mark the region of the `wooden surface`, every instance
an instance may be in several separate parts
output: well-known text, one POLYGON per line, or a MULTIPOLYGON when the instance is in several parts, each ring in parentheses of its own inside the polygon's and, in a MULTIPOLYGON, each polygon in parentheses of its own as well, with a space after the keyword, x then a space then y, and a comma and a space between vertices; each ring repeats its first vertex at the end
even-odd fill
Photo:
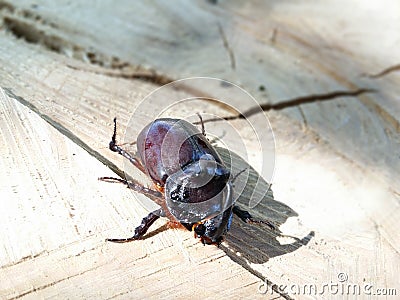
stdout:
MULTIPOLYGON (((239 1, 208 1, 140 4, 76 4, 44 1, 1 2, 0 58, 1 204, 0 297, 5 298, 139 298, 148 297, 179 298, 229 297, 260 298, 307 298, 311 296, 297 290, 314 284, 319 293, 327 283, 355 284, 361 288, 361 298, 366 298, 378 288, 393 288, 399 296, 400 244, 397 222, 399 216, 400 182, 399 125, 400 117, 398 68, 383 74, 378 73, 400 63, 400 7, 395 0, 374 6, 361 1, 336 1, 299 3, 282 1, 245 4, 239 1), (112 117, 119 116, 118 136, 122 137, 133 112, 138 131, 153 113, 151 106, 138 112, 134 109, 144 97, 164 83, 188 76, 210 76, 230 80, 248 90, 264 108, 274 130, 276 146, 276 162, 272 189, 251 212, 259 218, 269 218, 280 224, 281 234, 242 223, 236 218, 221 248, 204 247, 185 231, 166 228, 166 220, 158 220, 145 240, 122 245, 103 242, 106 237, 129 236, 147 211, 142 201, 122 186, 97 181, 98 176, 112 176, 124 169, 123 161, 107 148, 112 128, 112 117), (274 292, 263 294, 264 282, 274 286, 274 292)), ((232 123, 250 147, 249 158, 257 154, 253 138, 246 127, 246 120, 233 118, 232 123)), ((232 110, 205 102, 195 107, 196 111, 232 117, 232 110)), ((239 202, 245 205, 252 191, 251 178, 239 202)), ((344 296, 326 291, 313 297, 330 299, 344 296)), ((193 90, 170 91, 170 96, 192 96, 193 90)), ((175 114, 193 113, 193 107, 183 104, 175 114)), ((205 127, 212 132, 219 123, 210 121, 205 127)), ((237 168, 249 165, 237 158, 237 168)), ((251 115, 248 120, 256 122, 258 115, 251 115)), ((137 180, 146 182, 139 174, 133 174, 137 180)), ((269 185, 264 181, 257 194, 269 185)))

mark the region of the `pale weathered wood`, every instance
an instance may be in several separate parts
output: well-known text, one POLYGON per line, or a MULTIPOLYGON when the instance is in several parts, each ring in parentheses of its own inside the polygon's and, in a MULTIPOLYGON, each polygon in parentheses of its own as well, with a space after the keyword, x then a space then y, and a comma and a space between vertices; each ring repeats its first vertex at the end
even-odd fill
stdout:
MULTIPOLYGON (((98 174, 113 175, 108 169, 67 137, 56 130, 28 108, 17 101, 2 94, 1 101, 1 135, 3 140, 1 184, 2 198, 1 237, 3 244, 1 253, 0 286, 1 296, 5 298, 19 298, 23 296, 30 298, 60 296, 65 297, 106 298, 118 296, 127 297, 192 297, 194 292, 203 297, 226 297, 235 295, 237 290, 244 294, 257 295, 259 279, 226 257, 223 251, 215 247, 205 247, 196 241, 189 232, 170 230, 161 232, 137 243, 113 244, 103 242, 106 236, 121 234, 128 235, 146 212, 136 203, 132 203, 132 195, 119 185, 110 185, 97 181, 98 174), (215 272, 224 280, 215 281, 215 272)), ((159 221, 156 226, 166 222, 159 221)))
MULTIPOLYGON (((297 238, 281 237, 263 228, 246 225, 236 221, 221 248, 235 261, 273 283, 301 288, 312 283, 320 292, 325 284, 338 282, 338 273, 347 273, 348 279, 343 283, 376 288, 398 288, 400 238, 396 224, 399 214, 399 136, 398 75, 394 72, 379 78, 367 77, 399 61, 398 40, 399 17, 395 0, 374 8, 360 2, 327 1, 304 4, 290 2, 252 5, 233 1, 212 4, 207 1, 175 4, 150 4, 154 10, 143 4, 109 5, 93 8, 89 1, 73 7, 62 3, 20 1, 18 5, 2 6, 3 27, 10 33, 0 32, 0 86, 9 90, 1 124, 6 144, 24 145, 30 142, 29 151, 14 155, 4 150, 2 193, 15 200, 9 209, 17 212, 17 219, 8 214, 3 224, 20 224, 13 227, 4 225, 5 248, 2 252, 1 289, 5 298, 31 292, 28 296, 87 296, 107 298, 121 293, 121 297, 162 296, 179 297, 190 296, 256 296, 260 281, 230 260, 218 249, 200 247, 188 232, 167 230, 137 244, 109 245, 101 241, 110 235, 129 234, 146 211, 141 205, 130 200, 131 194, 121 187, 97 182, 96 177, 110 174, 96 159, 123 169, 122 161, 107 149, 114 116, 118 116, 120 123, 118 134, 122 137, 129 119, 140 101, 158 86, 141 80, 108 76, 107 73, 118 74, 118 68, 104 69, 62 56, 59 52, 85 60, 92 51, 98 61, 110 67, 113 55, 130 64, 127 71, 132 73, 138 65, 152 68, 162 75, 172 78, 200 75, 221 77, 241 84, 254 95, 260 103, 277 103, 304 96, 368 88, 376 91, 353 97, 332 97, 331 101, 300 104, 268 113, 276 136, 276 166, 273 181, 274 200, 269 195, 251 212, 260 217, 268 217, 280 223, 282 232, 297 238), (41 217, 30 224, 22 216, 33 219, 33 208, 25 205, 26 195, 53 203, 55 216, 41 208, 41 217), (72 151, 75 156, 65 154, 67 167, 56 168, 46 178, 42 175, 53 162, 42 157, 46 150, 48 154, 72 151), (51 124, 19 116, 3 118, 9 114, 22 111, 29 115, 29 108, 38 113, 51 124), (53 149, 45 149, 40 132, 51 132, 53 149), (34 45, 15 39, 15 34, 28 38, 34 37, 39 30, 34 45), (28 240, 11 239, 12 233, 27 231, 28 240), (28 185, 26 190, 13 183, 18 173, 28 185), (40 224, 49 216, 55 219, 53 229, 40 224), (78 218, 69 216, 70 206, 71 202, 78 218), (25 273, 37 265, 39 275, 25 273), (27 133, 20 129, 12 136, 15 128, 35 128, 27 133), (61 134, 53 130, 50 125, 66 129, 61 134), (14 160, 23 167, 13 170, 14 160), (54 271, 54 260, 62 265, 54 271), (183 277, 181 271, 190 273, 189 277, 183 277), (87 281, 100 288, 95 291, 87 281), (88 210, 94 217, 86 219, 88 210), (240 274, 231 278, 227 273, 240 274), (93 154, 88 156, 81 147, 93 154)), ((232 121, 249 147, 251 159, 257 148, 244 120, 237 119, 232 121)), ((226 115, 232 114, 231 110, 208 103, 196 105, 196 111, 226 115)), ((151 107, 139 113, 135 125, 139 131, 152 114, 151 107)), ((182 105, 176 115, 193 114, 193 108, 182 105)), ((212 132, 219 122, 209 122, 205 127, 212 132)), ((286 290, 289 295, 296 298, 306 295, 286 290)), ((170 92, 190 96, 191 90, 170 92)), ((326 291, 320 298, 330 298, 334 293, 326 291)), ((247 164, 238 160, 238 169, 247 164)), ((246 193, 239 201, 246 203, 246 193)), ((250 163, 257 169, 257 161, 250 163)))

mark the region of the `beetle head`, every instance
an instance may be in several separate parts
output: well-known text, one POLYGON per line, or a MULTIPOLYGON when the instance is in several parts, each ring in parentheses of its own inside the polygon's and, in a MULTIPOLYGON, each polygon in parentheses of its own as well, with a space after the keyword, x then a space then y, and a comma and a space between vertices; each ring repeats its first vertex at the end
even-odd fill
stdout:
POLYGON ((164 191, 167 206, 171 213, 179 222, 191 224, 202 223, 197 230, 198 236, 208 236, 214 241, 216 236, 221 236, 220 228, 223 224, 226 227, 227 222, 223 216, 226 210, 233 206, 232 187, 229 178, 230 174, 229 170, 221 164, 207 157, 192 163, 167 178, 164 191))

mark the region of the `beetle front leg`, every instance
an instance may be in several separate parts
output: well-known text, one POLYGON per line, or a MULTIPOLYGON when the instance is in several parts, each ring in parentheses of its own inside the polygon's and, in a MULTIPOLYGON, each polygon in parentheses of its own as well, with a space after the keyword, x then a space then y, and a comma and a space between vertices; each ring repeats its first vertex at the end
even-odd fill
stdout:
POLYGON ((114 130, 112 138, 109 144, 109 149, 114 152, 116 152, 126 158, 136 167, 142 172, 146 174, 145 169, 138 159, 133 156, 129 153, 120 147, 116 142, 116 116, 113 121, 114 121, 114 130))
POLYGON ((113 239, 107 238, 106 241, 118 243, 123 243, 130 242, 136 240, 141 239, 151 226, 163 213, 162 208, 157 210, 150 213, 145 217, 142 220, 141 224, 135 228, 135 232, 133 236, 129 238, 113 239))
POLYGON ((236 205, 235 205, 232 210, 232 212, 240 218, 243 222, 251 224, 264 224, 268 226, 273 230, 275 231, 279 231, 279 230, 275 224, 271 221, 265 220, 255 220, 248 211, 243 210, 236 205))

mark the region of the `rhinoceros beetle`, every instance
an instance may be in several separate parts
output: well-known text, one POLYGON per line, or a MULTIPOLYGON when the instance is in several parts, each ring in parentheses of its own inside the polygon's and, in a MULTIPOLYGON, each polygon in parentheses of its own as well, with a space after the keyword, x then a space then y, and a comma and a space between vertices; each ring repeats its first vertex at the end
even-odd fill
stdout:
POLYGON ((116 118, 114 118, 114 131, 108 149, 123 156, 152 180, 154 189, 150 189, 134 181, 111 177, 99 177, 100 180, 121 182, 130 188, 147 196, 161 206, 161 208, 148 214, 136 228, 133 237, 118 239, 107 239, 106 241, 121 243, 140 239, 160 216, 166 217, 172 222, 183 225, 187 230, 194 231, 195 237, 199 238, 203 244, 219 244, 230 227, 234 213, 243 221, 249 223, 263 223, 275 230, 275 226, 271 222, 254 220, 248 212, 234 205, 232 187, 233 179, 229 170, 206 137, 202 119, 199 114, 202 131, 190 123, 181 119, 163 118, 157 119, 146 126, 139 134, 136 141, 138 157, 133 156, 116 143, 116 118))

